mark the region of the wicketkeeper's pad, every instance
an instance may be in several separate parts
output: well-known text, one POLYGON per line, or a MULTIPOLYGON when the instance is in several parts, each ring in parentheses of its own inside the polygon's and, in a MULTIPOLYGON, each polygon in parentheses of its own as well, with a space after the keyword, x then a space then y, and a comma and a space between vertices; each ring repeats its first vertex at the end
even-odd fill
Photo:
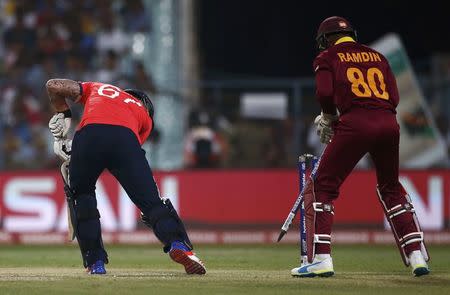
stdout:
POLYGON ((404 249, 406 245, 416 242, 420 242, 421 246, 421 252, 425 259, 425 261, 429 261, 429 256, 428 251, 424 242, 424 237, 413 205, 410 197, 407 193, 405 189, 400 184, 401 188, 401 194, 404 198, 404 203, 396 205, 391 208, 387 208, 380 191, 377 186, 377 192, 381 205, 382 203, 383 210, 392 230, 396 242, 403 261, 406 266, 410 265, 409 259, 404 249), (415 227, 415 231, 409 233, 402 236, 400 236, 396 227, 396 223, 392 221, 395 217, 407 213, 411 213, 415 227))
POLYGON ((316 234, 316 218, 317 212, 328 212, 334 215, 334 209, 331 204, 327 204, 320 202, 316 202, 314 190, 314 181, 311 177, 307 182, 305 187, 303 196, 304 196, 305 215, 306 227, 306 238, 308 263, 312 263, 314 258, 315 252, 315 244, 318 243, 331 244, 331 235, 327 234, 316 234))

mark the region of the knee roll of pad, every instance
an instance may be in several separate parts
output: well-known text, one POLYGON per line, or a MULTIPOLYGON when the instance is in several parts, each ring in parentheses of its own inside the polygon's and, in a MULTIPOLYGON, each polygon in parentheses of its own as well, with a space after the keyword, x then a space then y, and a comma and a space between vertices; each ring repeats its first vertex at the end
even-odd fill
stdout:
POLYGON ((141 219, 144 224, 153 230, 153 231, 160 241, 161 241, 165 244, 164 248, 164 252, 168 252, 170 249, 170 243, 173 241, 181 241, 185 243, 185 245, 192 249, 194 249, 192 245, 185 229, 182 221, 178 215, 176 210, 171 203, 169 199, 163 199, 161 207, 154 208, 149 211, 145 213, 141 211, 141 219), (166 232, 166 230, 163 230, 157 225, 159 221, 164 221, 164 219, 170 219, 174 221, 175 225, 172 232, 166 232))
POLYGON ((156 223, 161 219, 171 217, 170 211, 164 203, 161 207, 154 208, 152 209, 148 212, 147 213, 141 212, 141 219, 143 223, 147 226, 151 228, 153 228, 156 223))
POLYGON ((76 211, 77 219, 81 221, 82 220, 98 219, 100 218, 100 214, 97 208, 97 204, 96 200, 95 195, 80 195, 76 197, 75 202, 75 207, 76 211))
POLYGON ((153 208, 149 211, 144 213, 145 212, 141 212, 141 219, 144 224, 151 228, 160 220, 166 218, 174 218, 178 221, 181 221, 176 210, 173 206, 169 199, 163 199, 160 207, 153 208))

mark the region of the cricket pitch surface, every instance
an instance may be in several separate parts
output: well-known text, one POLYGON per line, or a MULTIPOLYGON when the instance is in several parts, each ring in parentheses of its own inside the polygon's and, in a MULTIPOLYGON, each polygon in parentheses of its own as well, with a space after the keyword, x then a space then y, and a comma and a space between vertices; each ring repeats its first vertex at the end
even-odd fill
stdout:
POLYGON ((336 245, 333 249, 333 257, 335 276, 328 278, 295 278, 290 275, 290 269, 298 266, 299 254, 298 245, 198 245, 195 249, 198 255, 206 264, 207 274, 203 276, 195 275, 186 275, 182 266, 173 262, 158 246, 118 246, 106 245, 110 261, 107 267, 107 275, 87 275, 82 267, 79 249, 73 244, 61 246, 0 246, 0 294, 18 295, 23 294, 157 294, 228 294, 315 294, 397 294, 450 294, 450 253, 448 246, 435 246, 429 247, 431 258, 430 264, 431 274, 423 277, 413 277, 410 270, 404 266, 395 246, 378 246, 336 245))

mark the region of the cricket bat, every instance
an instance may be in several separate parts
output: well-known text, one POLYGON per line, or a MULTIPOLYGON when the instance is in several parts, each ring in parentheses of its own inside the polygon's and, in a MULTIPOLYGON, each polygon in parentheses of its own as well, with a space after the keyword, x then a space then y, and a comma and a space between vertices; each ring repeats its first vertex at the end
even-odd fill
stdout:
POLYGON ((72 240, 73 241, 76 235, 76 232, 74 228, 76 225, 76 217, 75 213, 73 196, 69 186, 69 172, 68 168, 69 164, 69 161, 64 161, 66 162, 63 162, 60 169, 64 184, 64 188, 67 204, 68 227, 68 239, 72 240))

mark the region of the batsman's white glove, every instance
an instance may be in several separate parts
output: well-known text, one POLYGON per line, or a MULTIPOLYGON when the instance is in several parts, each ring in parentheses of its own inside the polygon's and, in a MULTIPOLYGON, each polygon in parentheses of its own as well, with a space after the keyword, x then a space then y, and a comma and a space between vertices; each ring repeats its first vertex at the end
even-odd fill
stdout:
POLYGON ((66 115, 71 113, 70 112, 66 112, 62 113, 58 113, 53 116, 50 120, 49 123, 49 128, 56 141, 58 139, 62 139, 66 138, 66 137, 71 125, 71 115, 66 115))
POLYGON ((327 144, 330 142, 333 135, 334 134, 332 126, 334 122, 338 121, 339 117, 338 115, 334 115, 328 114, 321 112, 321 114, 316 117, 314 121, 314 125, 315 124, 317 129, 317 133, 319 136, 321 142, 325 144, 327 144))
POLYGON ((54 147, 54 152, 58 157, 64 161, 70 160, 71 150, 72 144, 72 140, 68 139, 57 138, 59 139, 55 139, 53 149, 54 147))

